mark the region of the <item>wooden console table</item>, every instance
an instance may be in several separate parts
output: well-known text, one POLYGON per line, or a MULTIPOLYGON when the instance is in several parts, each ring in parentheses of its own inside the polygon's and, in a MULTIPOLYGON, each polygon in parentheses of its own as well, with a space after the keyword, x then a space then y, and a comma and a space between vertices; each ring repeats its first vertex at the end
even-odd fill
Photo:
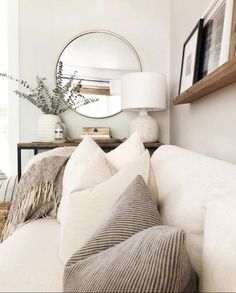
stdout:
MULTIPOLYGON (((38 154, 39 150, 50 150, 59 147, 74 147, 78 146, 81 141, 82 140, 76 140, 76 141, 54 142, 39 142, 23 143, 19 143, 17 146, 17 153, 18 175, 18 181, 21 177, 22 171, 22 150, 32 150, 34 151, 34 155, 38 154)), ((108 152, 114 149, 122 143, 124 141, 108 141, 96 140, 96 143, 106 152, 108 152)), ((144 143, 145 148, 149 150, 151 154, 159 147, 164 144, 159 142, 156 142, 152 143, 144 143)))

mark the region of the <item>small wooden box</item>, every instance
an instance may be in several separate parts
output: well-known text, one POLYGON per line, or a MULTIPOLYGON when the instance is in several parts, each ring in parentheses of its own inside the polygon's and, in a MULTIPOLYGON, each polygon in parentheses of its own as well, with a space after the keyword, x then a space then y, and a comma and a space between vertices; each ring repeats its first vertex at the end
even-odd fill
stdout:
POLYGON ((111 131, 109 127, 83 127, 82 130, 81 138, 85 137, 87 135, 93 138, 108 139, 111 137, 111 131))

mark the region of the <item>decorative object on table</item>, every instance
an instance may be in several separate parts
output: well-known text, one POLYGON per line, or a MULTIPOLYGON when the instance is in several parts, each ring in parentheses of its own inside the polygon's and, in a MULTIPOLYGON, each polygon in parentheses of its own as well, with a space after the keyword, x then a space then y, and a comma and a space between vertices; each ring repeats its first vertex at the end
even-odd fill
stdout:
POLYGON ((111 129, 108 127, 83 127, 82 130, 81 138, 84 138, 85 136, 89 136, 94 139, 110 139, 111 137, 111 129))
POLYGON ((2 236, 2 232, 5 226, 9 212, 11 205, 11 203, 9 202, 3 202, 5 203, 0 203, 0 241, 1 243, 2 236))
POLYGON ((63 63, 59 61, 56 82, 55 88, 50 92, 49 88, 46 82, 47 80, 44 76, 43 78, 36 76, 36 85, 37 86, 33 87, 26 81, 18 79, 4 73, 0 73, 0 77, 8 78, 17 82, 27 91, 22 91, 16 90, 14 91, 19 97, 27 100, 41 110, 43 114, 39 119, 38 126, 39 137, 41 141, 50 141, 54 140, 55 132, 55 124, 61 120, 59 115, 69 109, 69 107, 63 99, 65 98, 72 103, 76 104, 77 108, 89 104, 98 100, 95 98, 86 98, 82 95, 80 93, 78 89, 78 85, 75 89, 75 84, 80 84, 80 82, 75 78, 76 72, 72 75, 70 77, 66 83, 63 83, 63 63))
POLYGON ((60 121, 56 123, 55 126, 55 140, 58 141, 65 141, 66 137, 66 129, 65 124, 61 121, 60 121))
POLYGON ((183 48, 183 52, 181 69, 180 78, 179 90, 179 94, 186 90, 187 89, 199 80, 199 73, 200 57, 202 41, 203 31, 203 19, 200 19, 199 21, 185 42, 183 48))
POLYGON ((199 78, 202 78, 210 73, 221 65, 228 61, 230 56, 231 46, 235 47, 232 41, 231 42, 231 38, 234 28, 232 27, 234 12, 233 14, 234 6, 234 0, 218 0, 213 2, 209 9, 206 12, 204 16, 203 39, 201 54, 201 62, 200 67, 199 78))
POLYGON ((38 132, 39 140, 43 142, 49 142, 54 140, 55 138, 55 127, 56 123, 60 122, 61 120, 59 116, 58 115, 48 114, 43 114, 39 117, 38 122, 38 132))
POLYGON ((121 81, 122 105, 122 109, 129 111, 139 111, 139 116, 131 121, 130 126, 129 133, 130 135, 137 130, 142 138, 143 142, 154 142, 158 140, 159 128, 157 123, 155 119, 148 115, 148 112, 153 111, 160 111, 166 109, 166 79, 164 75, 160 73, 150 72, 141 72, 139 73, 134 73, 128 74, 123 77, 121 81))

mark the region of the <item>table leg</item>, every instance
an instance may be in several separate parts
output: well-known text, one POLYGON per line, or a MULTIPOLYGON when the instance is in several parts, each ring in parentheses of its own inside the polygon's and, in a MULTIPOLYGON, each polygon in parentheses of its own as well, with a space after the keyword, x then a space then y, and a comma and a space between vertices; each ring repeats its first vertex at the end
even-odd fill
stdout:
POLYGON ((21 171, 22 165, 21 167, 22 162, 21 155, 21 148, 19 147, 17 147, 17 161, 18 175, 18 181, 20 180, 21 176, 21 171))

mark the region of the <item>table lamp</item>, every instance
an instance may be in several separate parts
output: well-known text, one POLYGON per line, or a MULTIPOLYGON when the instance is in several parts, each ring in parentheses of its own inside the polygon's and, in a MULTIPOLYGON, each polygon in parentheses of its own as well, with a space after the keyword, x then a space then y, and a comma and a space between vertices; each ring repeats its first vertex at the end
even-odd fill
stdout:
POLYGON ((164 75, 159 73, 151 72, 139 72, 137 73, 131 73, 123 76, 121 80, 121 87, 122 109, 126 111, 139 111, 139 116, 133 119, 130 124, 129 134, 131 135, 134 131, 138 131, 144 143, 145 142, 153 142, 158 141, 158 136, 159 128, 156 120, 147 114, 151 111, 160 111, 166 109, 166 79, 164 75))

